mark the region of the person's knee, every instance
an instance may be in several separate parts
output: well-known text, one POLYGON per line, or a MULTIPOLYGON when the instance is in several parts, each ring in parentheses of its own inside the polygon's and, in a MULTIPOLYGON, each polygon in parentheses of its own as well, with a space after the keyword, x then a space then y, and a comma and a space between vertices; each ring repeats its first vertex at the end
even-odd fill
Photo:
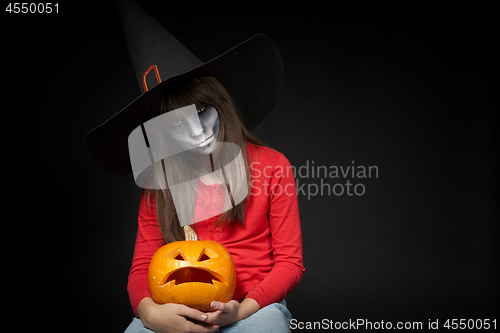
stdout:
POLYGON ((250 317, 251 321, 250 326, 257 329, 257 326, 262 329, 261 332, 286 333, 291 332, 289 324, 289 320, 291 319, 291 315, 286 307, 279 304, 273 304, 268 307, 264 308, 260 311, 254 316, 250 317))
POLYGON ((141 320, 137 318, 134 318, 132 322, 127 328, 124 333, 152 333, 152 331, 144 327, 141 320))
POLYGON ((266 330, 261 332, 285 333, 289 333, 291 332, 288 320, 286 320, 284 316, 281 316, 272 321, 267 323, 267 324, 262 328, 266 330))

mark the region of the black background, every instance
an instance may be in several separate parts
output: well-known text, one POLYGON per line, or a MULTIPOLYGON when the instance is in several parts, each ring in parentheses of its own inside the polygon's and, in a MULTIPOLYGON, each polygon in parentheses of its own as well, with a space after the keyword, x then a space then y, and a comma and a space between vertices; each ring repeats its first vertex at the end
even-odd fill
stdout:
MULTIPOLYGON (((367 190, 363 196, 299 196, 304 245, 305 274, 298 287, 287 296, 290 311, 298 321, 366 319, 374 321, 423 321, 452 318, 498 318, 492 304, 498 300, 498 159, 496 133, 497 54, 492 51, 498 37, 493 28, 493 8, 482 5, 458 6, 455 2, 390 4, 385 2, 326 3, 238 4, 219 6, 148 1, 137 2, 203 61, 208 61, 260 31, 271 36, 281 53, 285 69, 285 85, 276 109, 253 131, 260 139, 284 154, 295 167, 307 164, 345 166, 378 166, 378 178, 350 180, 354 184, 362 182, 367 190)), ((30 305, 31 314, 45 314, 42 321, 20 323, 42 325, 46 319, 63 330, 88 329, 123 331, 133 317, 126 286, 134 246, 140 190, 131 176, 117 177, 106 173, 92 160, 85 147, 85 135, 140 95, 114 2, 74 3, 59 6, 59 14, 10 14, 2 11, 3 107, 4 159, 4 249, 6 272, 12 279, 10 286, 19 292, 15 311, 30 305)), ((301 184, 319 184, 320 179, 298 179, 301 184)), ((325 179, 332 184, 347 180, 325 179)))

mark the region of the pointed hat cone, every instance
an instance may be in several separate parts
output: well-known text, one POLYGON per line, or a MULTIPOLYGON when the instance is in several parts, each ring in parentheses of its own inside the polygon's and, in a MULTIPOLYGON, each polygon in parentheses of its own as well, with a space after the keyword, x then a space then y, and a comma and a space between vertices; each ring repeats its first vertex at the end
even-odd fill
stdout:
POLYGON ((278 50, 272 40, 264 34, 258 34, 204 64, 163 27, 134 2, 130 0, 122 0, 118 5, 123 29, 138 82, 141 89, 141 95, 115 115, 88 133, 86 139, 87 148, 95 161, 108 172, 117 175, 124 175, 132 172, 128 149, 128 136, 137 127, 148 120, 148 110, 157 98, 175 82, 203 76, 212 76, 218 79, 230 94, 241 112, 243 124, 250 130, 259 124, 275 106, 283 86, 283 64, 278 50))
POLYGON ((123 30, 137 79, 142 93, 144 93, 146 89, 150 89, 158 83, 153 72, 144 75, 151 66, 155 65, 161 78, 173 77, 184 73, 203 64, 203 63, 163 27, 139 6, 133 1, 127 0, 117 2, 123 30), (145 89, 144 78, 147 82, 147 86, 145 89))

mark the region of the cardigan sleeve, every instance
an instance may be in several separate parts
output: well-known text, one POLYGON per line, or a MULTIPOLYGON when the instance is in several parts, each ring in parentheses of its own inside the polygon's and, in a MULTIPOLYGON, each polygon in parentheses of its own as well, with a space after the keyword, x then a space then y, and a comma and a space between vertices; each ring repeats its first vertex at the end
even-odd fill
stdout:
POLYGON ((297 286, 305 270, 303 264, 303 247, 297 194, 294 176, 288 160, 282 154, 274 168, 271 176, 269 188, 269 206, 268 215, 271 234, 274 265, 268 274, 254 289, 249 291, 245 297, 255 299, 261 308, 275 302, 281 302, 287 294, 297 286))
POLYGON ((153 255, 164 243, 162 235, 157 223, 154 196, 151 201, 154 203, 148 204, 144 190, 141 196, 138 219, 138 227, 132 263, 128 279, 127 289, 134 314, 138 317, 138 306, 141 300, 146 297, 151 297, 148 282, 148 271, 150 261, 153 255))

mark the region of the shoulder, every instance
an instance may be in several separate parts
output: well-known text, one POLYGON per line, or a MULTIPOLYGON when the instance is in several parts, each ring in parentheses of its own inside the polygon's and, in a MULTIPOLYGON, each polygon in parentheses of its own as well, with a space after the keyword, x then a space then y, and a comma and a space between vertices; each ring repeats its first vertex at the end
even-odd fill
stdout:
POLYGON ((149 190, 143 189, 141 193, 141 195, 139 207, 139 214, 144 216, 156 218, 156 195, 154 190, 149 190))
POLYGON ((287 168, 291 166, 290 163, 283 153, 271 148, 263 146, 256 145, 251 143, 247 143, 247 157, 250 164, 257 168, 272 167, 273 169, 280 168, 287 168))

